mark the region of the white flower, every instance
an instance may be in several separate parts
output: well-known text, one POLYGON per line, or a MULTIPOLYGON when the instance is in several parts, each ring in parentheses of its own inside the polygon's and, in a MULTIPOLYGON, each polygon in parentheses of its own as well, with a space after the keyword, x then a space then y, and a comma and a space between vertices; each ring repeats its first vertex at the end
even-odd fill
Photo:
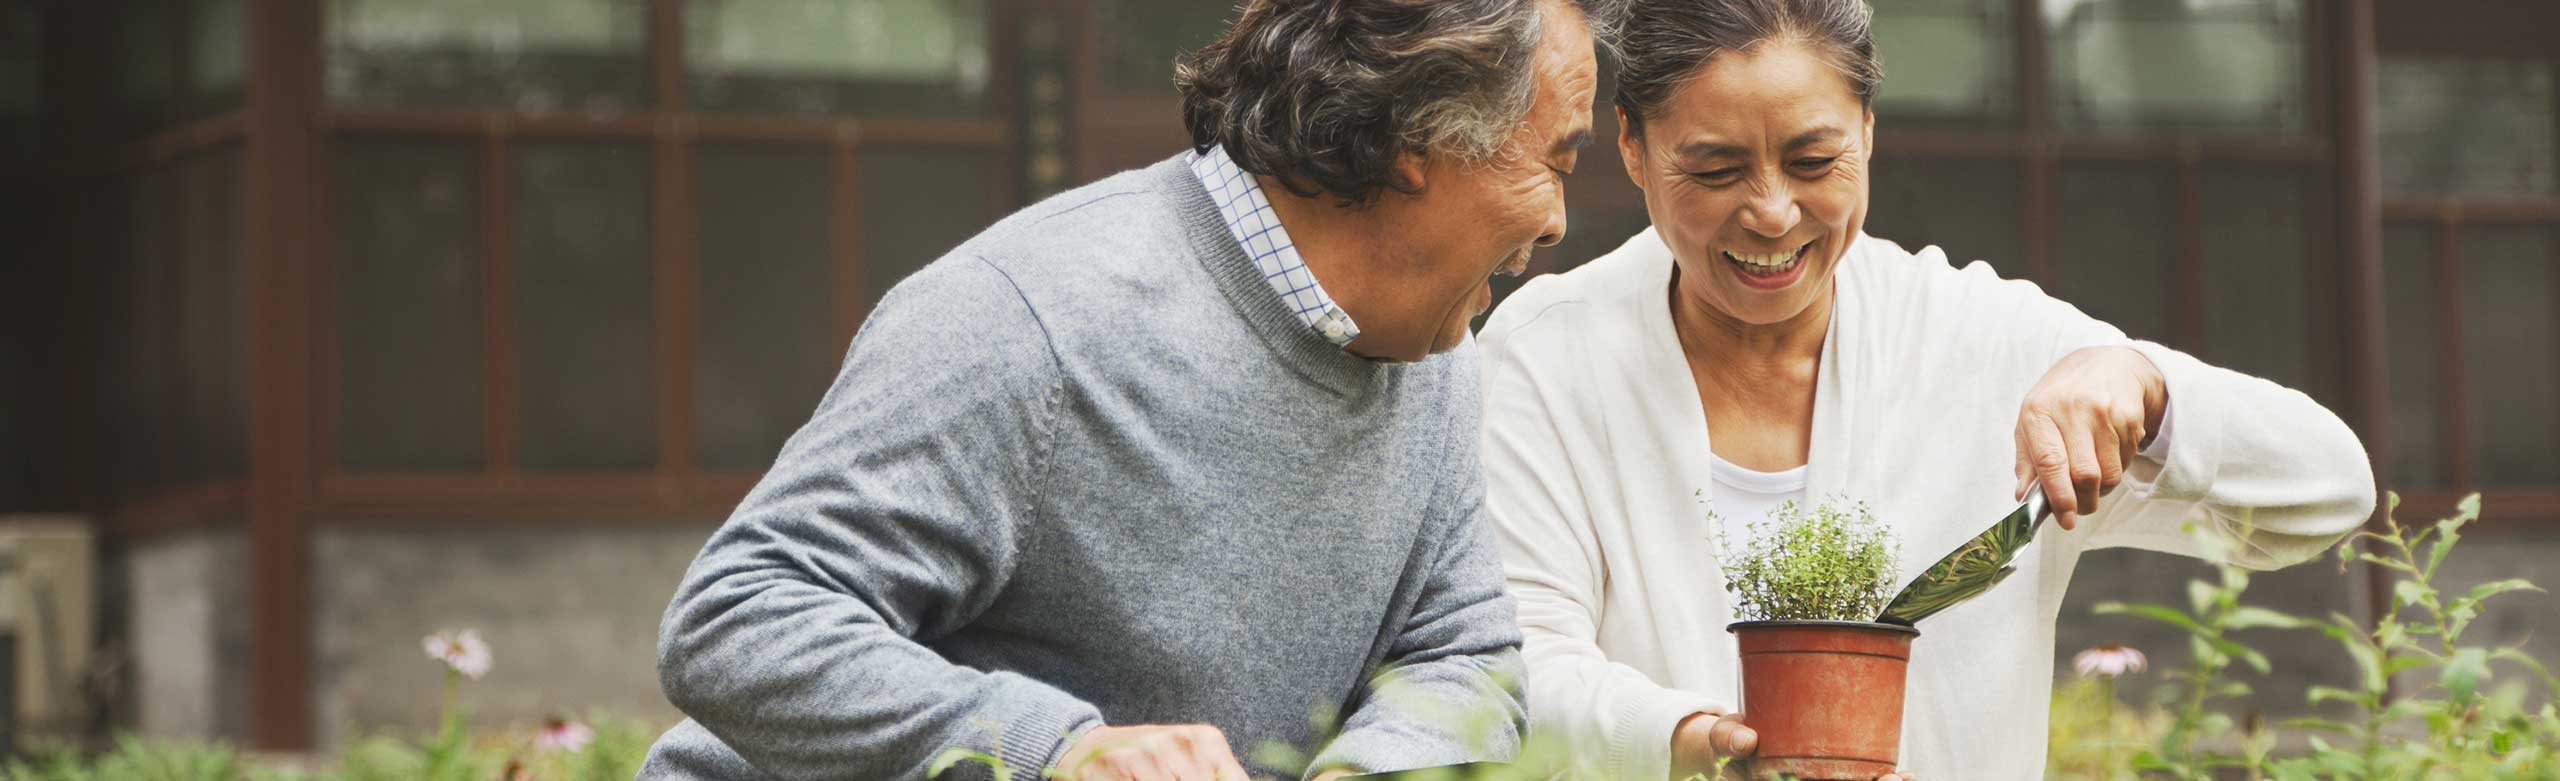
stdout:
POLYGON ((459 632, 441 631, 423 639, 424 650, 428 656, 444 663, 452 670, 474 680, 482 678, 490 669, 492 662, 491 650, 475 630, 466 629, 459 632))
POLYGON ((2117 645, 2105 645, 2084 650, 2075 656, 2073 665, 2078 674, 2085 677, 2094 675, 2116 677, 2129 673, 2138 673, 2147 669, 2147 659, 2141 651, 2130 647, 2117 645))
POLYGON ((574 753, 586 747, 594 738, 593 730, 581 722, 553 717, 536 736, 534 744, 540 750, 574 753))

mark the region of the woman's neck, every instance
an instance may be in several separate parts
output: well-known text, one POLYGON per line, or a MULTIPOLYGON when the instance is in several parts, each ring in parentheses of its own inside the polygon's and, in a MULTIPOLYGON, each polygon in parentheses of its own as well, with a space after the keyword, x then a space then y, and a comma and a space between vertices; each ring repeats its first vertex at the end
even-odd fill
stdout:
POLYGON ((1797 315, 1775 323, 1755 324, 1738 320, 1684 290, 1680 271, 1675 268, 1670 292, 1673 323, 1683 346, 1694 361, 1753 374, 1768 372, 1793 374, 1789 369, 1817 364, 1833 313, 1834 291, 1826 290, 1797 315))
POLYGON ((1808 463, 1811 443, 1810 433, 1821 353, 1832 313, 1833 297, 1828 290, 1800 314, 1781 322, 1762 325, 1741 322, 1681 289, 1676 271, 1670 300, 1674 325, 1704 408, 1713 452, 1732 464, 1759 471, 1779 471, 1808 463))

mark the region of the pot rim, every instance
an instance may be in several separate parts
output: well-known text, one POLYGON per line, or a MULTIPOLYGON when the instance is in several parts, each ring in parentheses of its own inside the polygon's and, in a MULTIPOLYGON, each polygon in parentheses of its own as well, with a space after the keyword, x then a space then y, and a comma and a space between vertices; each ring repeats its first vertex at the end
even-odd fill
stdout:
POLYGON ((1732 622, 1727 627, 1728 632, 1737 634, 1745 629, 1768 628, 1821 628, 1826 627, 1890 632, 1916 636, 1920 634, 1916 628, 1902 624, 1879 622, 1832 620, 1752 620, 1732 622))

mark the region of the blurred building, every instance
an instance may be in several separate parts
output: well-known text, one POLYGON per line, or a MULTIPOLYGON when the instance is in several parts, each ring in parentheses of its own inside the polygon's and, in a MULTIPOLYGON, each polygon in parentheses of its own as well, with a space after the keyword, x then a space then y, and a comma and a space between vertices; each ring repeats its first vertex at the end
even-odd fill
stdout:
MULTIPOLYGON (((655 625, 681 570, 822 393, 865 309, 898 279, 1014 207, 1181 149, 1168 63, 1221 28, 1223 3, 1169 0, 0 0, 0 512, 75 513, 96 538, 97 631, 42 684, 56 703, 98 698, 113 725, 295 748, 430 723, 437 675, 417 641, 436 628, 478 627, 496 648, 495 672, 467 694, 487 721, 525 721, 593 706, 667 719, 651 665, 655 625)), ((2434 517, 2464 491, 2484 491, 2491 520, 2472 535, 2458 578, 2538 577, 2559 585, 2560 357, 2560 43, 2560 5, 2499 0, 1878 0, 1886 70, 1869 232, 2027 277, 2123 329, 2304 390, 2356 424, 2411 518, 2434 517)), ((1535 269, 1560 272, 1611 248, 1647 222, 1611 145, 1589 151, 1571 182, 1572 234, 1535 269)), ((2082 565, 2080 596, 2182 603, 2187 562, 2112 551, 2082 565)), ((2260 580, 2263 599, 2298 612, 2370 611, 2371 573, 2318 564, 2260 580)), ((2061 650, 2126 641, 2176 658, 2170 635, 2071 608, 2061 650)), ((2347 662, 2308 638, 2271 640, 2286 682, 2337 678, 2347 662)), ((2482 619, 2483 630, 2518 639, 2560 617, 2555 603, 2526 601, 2482 619)))

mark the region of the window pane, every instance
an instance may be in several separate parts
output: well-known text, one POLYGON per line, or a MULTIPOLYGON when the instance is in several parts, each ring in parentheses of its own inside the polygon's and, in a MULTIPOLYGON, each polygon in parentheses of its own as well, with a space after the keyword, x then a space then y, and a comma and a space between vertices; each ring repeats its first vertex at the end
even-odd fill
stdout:
POLYGON ((2386 192, 2503 197, 2548 197, 2560 193, 2553 170, 2560 159, 2560 122, 2555 122, 2554 70, 2550 62, 2510 60, 2437 60, 2386 58, 2380 64, 2377 86, 2381 173, 2386 192))
POLYGON ((335 250, 337 353, 337 463, 354 470, 451 470, 475 468, 483 464, 480 278, 480 160, 473 145, 461 142, 349 139, 336 141, 330 199, 335 250))
POLYGON ((2309 191, 2299 174, 2281 169, 2228 169, 2203 172, 2199 184, 2203 272, 2205 355, 2215 363, 2317 395, 2328 384, 2316 375, 2309 329, 2313 316, 2312 283, 2329 276, 2308 273, 2309 191))
POLYGON ((2438 487, 2446 484, 2446 460, 2442 443, 2441 358, 2444 354, 2434 259, 2435 237, 2432 225, 2394 222, 2384 225, 2384 302, 2388 350, 2391 481, 2401 487, 2438 487))
POLYGON ((2052 97, 2056 123, 2069 128, 2102 129, 2174 128, 2240 133, 2291 133, 2305 129, 2305 26, 2301 0, 2044 0, 2052 62, 2052 97))
POLYGON ((865 293, 872 302, 895 283, 991 224, 996 216, 992 188, 999 181, 994 164, 986 152, 905 147, 866 147, 858 156, 856 165, 862 213, 861 244, 865 266, 865 293))
POLYGON ((173 444, 184 443, 181 481, 242 477, 246 474, 247 423, 246 354, 246 274, 241 266, 242 212, 242 157, 237 147, 188 161, 181 170, 181 284, 178 315, 185 393, 171 401, 181 404, 182 415, 173 444))
POLYGON ((2058 295, 2093 317, 2115 325, 2134 338, 2168 342, 2174 338, 2172 296, 2177 248, 2174 178, 2165 171, 2125 166, 2066 167, 2059 176, 2059 227, 2055 258, 2058 295))
POLYGON ((692 104, 705 110, 802 112, 883 115, 973 116, 987 114, 990 65, 985 0, 694 0, 686 5, 686 56, 692 104))
POLYGON ((332 100, 349 104, 433 107, 491 107, 530 110, 594 111, 638 108, 646 103, 646 70, 643 55, 648 4, 643 0, 432 0, 329 0, 327 11, 327 90, 332 100))
POLYGON ((41 37, 32 4, 23 2, 0 3, 0 159, 24 159, 34 155, 39 131, 38 120, 43 102, 39 77, 41 37))
POLYGON ((1892 241, 1915 252, 1927 246, 1939 246, 1959 269, 1978 259, 1988 262, 2005 278, 2025 277, 2024 233, 2019 218, 2021 207, 2021 174, 2016 165, 2008 161, 1917 159, 1893 156, 1890 152, 1877 156, 1871 188, 1871 204, 1864 230, 1870 235, 1892 241))
POLYGON ((1174 96, 1173 63, 1179 54, 1199 49, 1222 33, 1234 11, 1234 3, 1193 0, 1095 0, 1102 85, 1108 92, 1174 96))
POLYGON ((1877 49, 1890 74, 1875 102, 1879 113, 1903 118, 1965 120, 1967 125, 2010 117, 2014 100, 2012 25, 2008 0, 1903 0, 1879 5, 1875 10, 1874 31, 1877 49))
POLYGON ((181 330, 176 273, 180 269, 182 182, 175 167, 164 166, 141 172, 134 181, 128 215, 131 253, 122 281, 125 332, 118 334, 124 367, 118 372, 121 418, 129 423, 121 429, 115 470, 128 493, 169 485, 179 473, 177 451, 170 447, 167 432, 179 431, 176 399, 181 398, 181 375, 176 339, 181 330))
POLYGON ((830 167, 826 150, 715 145, 701 147, 697 164, 698 260, 701 315, 695 369, 695 411, 701 465, 712 470, 761 470, 768 466, 785 439, 812 414, 843 351, 833 325, 836 284, 829 251, 830 167))
POLYGON ((2472 226, 2463 230, 2460 251, 2465 366, 2470 386, 2469 428, 2477 458, 2477 482, 2483 486, 2560 484, 2560 247, 2552 229, 2536 226, 2472 226))
POLYGON ((194 0, 190 22, 189 88, 196 114, 203 115, 238 106, 241 102, 245 67, 245 49, 244 0, 194 0))
POLYGON ((178 20, 175 6, 168 2, 139 2, 117 6, 113 12, 114 42, 113 80, 110 89, 119 130, 131 136, 149 132, 173 119, 172 105, 180 99, 174 50, 178 20))
POLYGON ((522 144, 514 148, 513 242, 518 431, 517 458, 526 470, 632 470, 653 468, 658 460, 651 356, 654 291, 649 244, 649 153, 637 143, 555 142, 522 144))

